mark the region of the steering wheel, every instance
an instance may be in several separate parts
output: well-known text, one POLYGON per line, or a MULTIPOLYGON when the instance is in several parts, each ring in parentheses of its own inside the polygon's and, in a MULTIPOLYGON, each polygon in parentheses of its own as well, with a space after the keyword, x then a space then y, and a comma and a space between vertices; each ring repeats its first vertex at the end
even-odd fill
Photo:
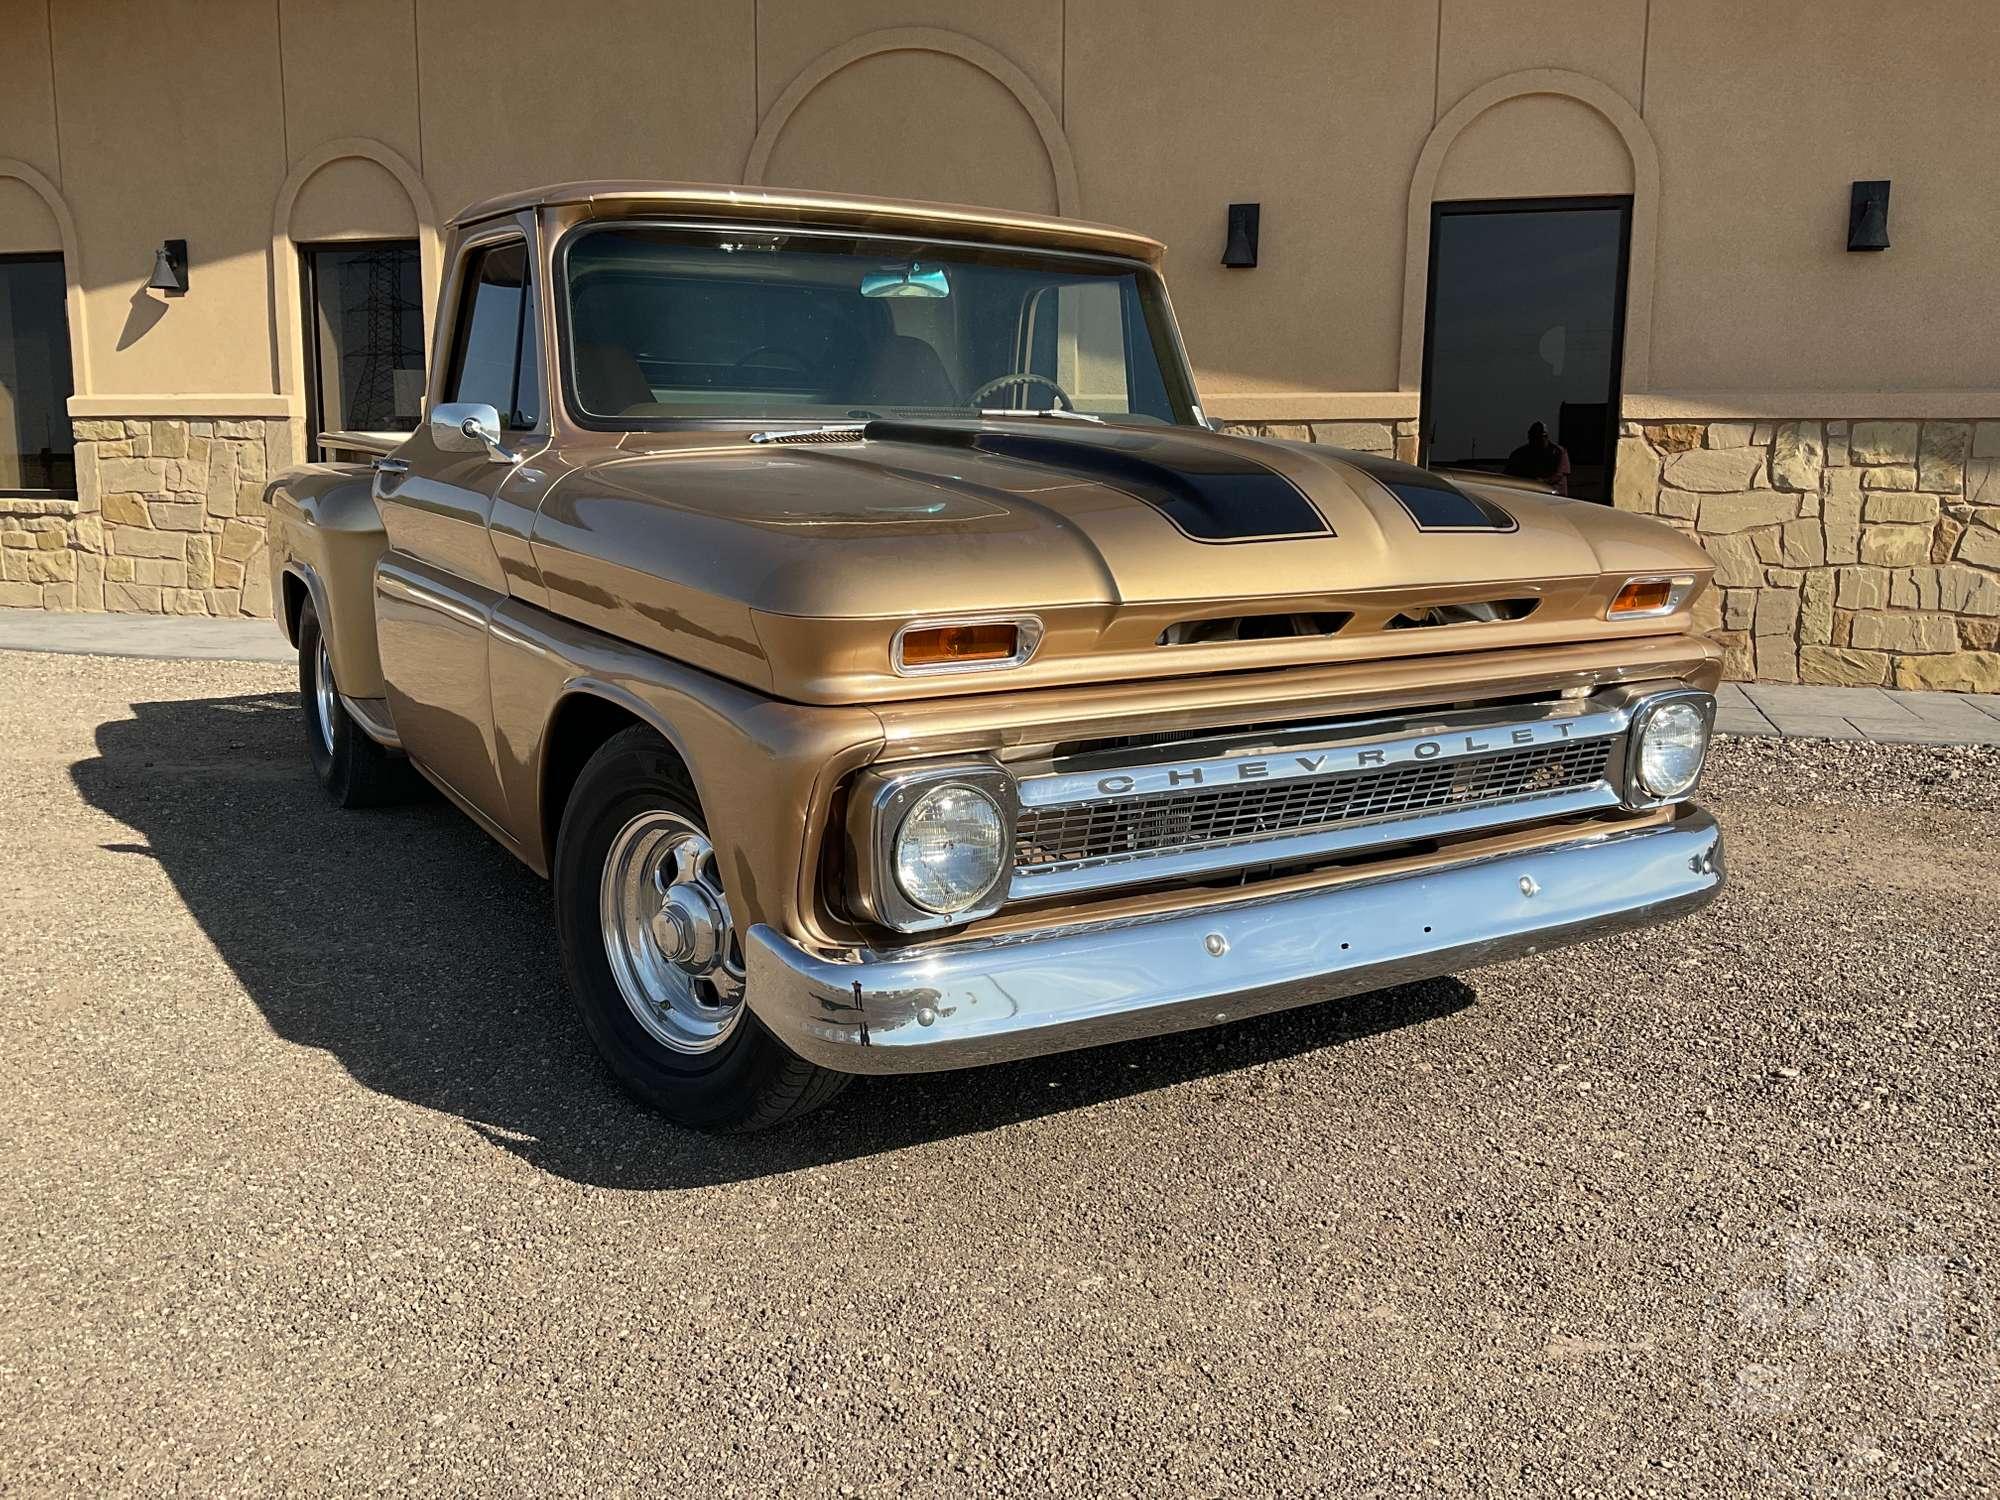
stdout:
POLYGON ((1037 384, 1047 387, 1052 391, 1059 406, 1064 410, 1075 411, 1075 406, 1071 397, 1055 379, 1030 371, 1017 371, 1000 376, 981 385, 970 395, 969 404, 975 409, 982 409, 987 395, 1007 386, 1019 384, 1037 384))
POLYGON ((780 346, 768 345, 754 349, 734 362, 732 369, 743 369, 760 360, 761 356, 777 356, 776 360, 765 360, 763 368, 772 368, 784 364, 788 364, 809 379, 815 378, 815 370, 806 358, 795 351, 780 346))

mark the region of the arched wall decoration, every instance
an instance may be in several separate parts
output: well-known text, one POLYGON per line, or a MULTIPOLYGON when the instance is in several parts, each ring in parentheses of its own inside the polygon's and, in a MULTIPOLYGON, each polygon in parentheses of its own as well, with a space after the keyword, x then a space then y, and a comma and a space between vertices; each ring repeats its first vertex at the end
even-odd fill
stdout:
POLYGON ((893 52, 932 52, 959 59, 985 72, 1009 91, 1028 115, 1043 144, 1054 181, 1058 214, 1072 218, 1080 213, 1080 191, 1072 149, 1056 111, 1025 72, 993 47, 961 34, 937 27, 888 28, 867 33, 818 56, 799 73, 764 115, 746 161, 744 183, 761 186, 772 154, 783 129, 808 96, 835 74, 867 58, 893 52))
POLYGON ((285 397, 294 419, 305 416, 301 370, 302 330, 300 320, 303 293, 297 248, 291 234, 292 218, 299 195, 311 178, 332 162, 358 158, 385 168, 403 188, 417 221, 426 369, 428 365, 441 274, 442 254, 438 219, 432 198, 413 164, 386 144, 365 138, 342 138, 324 144, 297 162, 281 188, 274 206, 270 278, 276 393, 285 397))
POLYGON ((1406 223, 1406 270, 1399 368, 1399 388, 1414 392, 1421 389, 1433 196, 1450 148, 1472 122, 1496 106, 1518 98, 1537 95, 1563 96, 1587 105, 1619 133, 1631 161, 1633 182, 1630 254, 1626 298, 1622 392, 1627 397, 1650 388, 1650 356, 1659 181, 1658 149, 1642 117, 1620 93, 1594 78, 1567 70, 1537 69, 1508 74, 1474 91, 1445 114, 1426 139, 1411 180, 1406 223))
POLYGON ((66 317, 72 369, 72 394, 87 394, 91 389, 88 364, 88 347, 85 335, 85 315, 79 243, 74 218, 55 183, 24 160, 0 157, 0 178, 20 180, 41 199, 56 224, 64 264, 66 317))

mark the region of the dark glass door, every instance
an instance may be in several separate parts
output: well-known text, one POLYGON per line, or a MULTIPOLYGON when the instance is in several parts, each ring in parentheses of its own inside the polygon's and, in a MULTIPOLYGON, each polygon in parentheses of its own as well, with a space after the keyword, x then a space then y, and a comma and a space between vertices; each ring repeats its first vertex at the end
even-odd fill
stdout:
POLYGON ((301 247, 306 312, 308 437, 316 449, 321 432, 343 431, 404 432, 415 428, 423 396, 424 360, 420 256, 416 240, 361 244, 347 243, 301 247))
POLYGON ((1424 377, 1421 461, 1431 467, 1507 474, 1585 499, 1608 502, 1618 412, 1630 198, 1438 203, 1433 210, 1424 377))
POLYGON ((67 321, 65 268, 61 255, 0 255, 0 495, 73 495, 76 491, 73 432, 66 404, 73 393, 67 321))

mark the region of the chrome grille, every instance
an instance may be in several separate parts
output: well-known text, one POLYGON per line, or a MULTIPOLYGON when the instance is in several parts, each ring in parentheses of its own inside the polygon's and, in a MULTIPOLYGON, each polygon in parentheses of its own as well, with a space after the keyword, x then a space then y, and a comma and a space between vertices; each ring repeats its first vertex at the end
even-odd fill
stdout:
POLYGON ((1244 785, 1022 809, 1017 826, 1016 870, 1154 854, 1323 829, 1332 825, 1390 819, 1532 798, 1591 786, 1605 779, 1615 738, 1593 738, 1298 781, 1244 785))

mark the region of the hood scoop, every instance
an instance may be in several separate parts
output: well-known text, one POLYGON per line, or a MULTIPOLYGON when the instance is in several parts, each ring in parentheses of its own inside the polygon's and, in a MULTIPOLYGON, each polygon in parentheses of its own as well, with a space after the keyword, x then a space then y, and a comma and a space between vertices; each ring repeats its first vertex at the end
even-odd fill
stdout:
POLYGON ((1374 455, 1343 451, 1340 459, 1378 484, 1392 496, 1421 532, 1505 532, 1518 530, 1518 521, 1501 507, 1477 495, 1466 492, 1429 470, 1374 455))
POLYGON ((1333 529, 1307 495, 1285 475, 1259 461, 1247 447, 1169 428, 1132 430, 1095 427, 1044 433, 966 423, 877 420, 865 425, 866 439, 963 450, 1036 466, 1110 486, 1154 508, 1192 541, 1231 543, 1334 536, 1333 529))

